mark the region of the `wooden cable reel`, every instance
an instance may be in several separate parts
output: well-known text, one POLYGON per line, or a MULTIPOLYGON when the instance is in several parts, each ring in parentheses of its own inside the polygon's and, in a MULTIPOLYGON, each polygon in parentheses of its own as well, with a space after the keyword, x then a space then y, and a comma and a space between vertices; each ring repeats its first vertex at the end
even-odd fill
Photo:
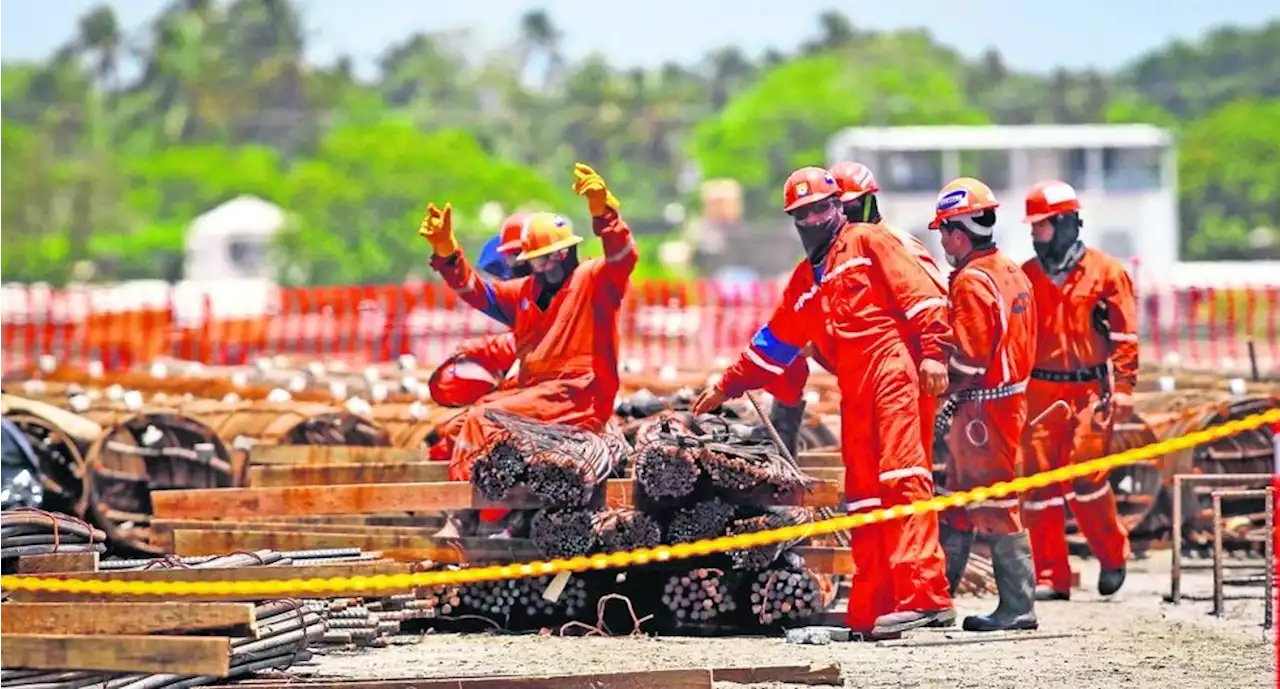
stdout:
POLYGON ((86 451, 86 474, 89 496, 86 517, 104 530, 115 549, 126 556, 148 556, 162 552, 150 544, 151 490, 221 488, 235 485, 230 453, 213 429, 196 419, 173 410, 153 409, 136 413, 123 412, 86 451))

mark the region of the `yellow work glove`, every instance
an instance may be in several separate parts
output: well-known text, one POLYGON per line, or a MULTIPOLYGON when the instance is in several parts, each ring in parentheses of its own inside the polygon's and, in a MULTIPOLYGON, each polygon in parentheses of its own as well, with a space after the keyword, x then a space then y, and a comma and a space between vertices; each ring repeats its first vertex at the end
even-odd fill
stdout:
POLYGON ((459 250, 459 246, 453 232, 452 223, 452 209, 450 203, 446 203, 443 209, 437 208, 434 203, 429 203, 426 216, 419 229, 419 235, 429 242, 438 256, 445 257, 451 256, 459 250))
POLYGON ((575 193, 587 199, 590 212, 593 217, 601 217, 605 212, 606 208, 611 208, 616 211, 620 208, 620 201, 608 190, 602 177, 589 166, 582 163, 576 163, 574 171, 575 182, 573 188, 575 193))

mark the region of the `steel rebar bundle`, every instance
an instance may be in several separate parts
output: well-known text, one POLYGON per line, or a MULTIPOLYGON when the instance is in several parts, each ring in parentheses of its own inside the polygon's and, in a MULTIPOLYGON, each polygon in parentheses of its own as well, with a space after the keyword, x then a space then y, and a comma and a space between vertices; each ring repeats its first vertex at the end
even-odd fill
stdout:
POLYGON ((671 518, 667 528, 668 538, 671 543, 690 542, 724 536, 729 523, 734 519, 736 509, 733 505, 718 497, 714 497, 676 511, 671 518))
POLYGON ((6 572, 12 563, 6 562, 17 557, 64 552, 105 552, 105 533, 78 519, 66 515, 29 508, 19 508, 0 513, 0 560, 4 560, 6 572))
POLYGON ((693 494, 701 476, 700 460, 703 450, 700 441, 688 431, 684 424, 668 417, 656 422, 654 433, 648 434, 641 442, 641 434, 637 435, 636 451, 633 456, 636 482, 644 497, 658 502, 682 500, 693 494))
POLYGON ((708 622, 723 614, 728 614, 736 611, 737 605, 723 570, 712 568, 698 568, 684 573, 670 576, 665 583, 661 602, 672 611, 678 623, 683 622, 708 622))
POLYGON ((506 499, 512 489, 524 482, 527 470, 526 451, 514 436, 499 439, 472 464, 471 484, 490 500, 501 500, 506 499))
POLYGON ((563 510, 544 509, 537 511, 530 524, 530 537, 533 542, 545 556, 553 558, 574 557, 588 554, 594 551, 598 544, 594 524, 594 515, 591 511, 575 509, 563 510))
POLYGON ((577 507, 586 505, 591 499, 597 486, 609 477, 613 469, 612 456, 603 438, 590 433, 579 433, 535 454, 529 459, 526 480, 531 492, 549 506, 564 507, 577 507))
POLYGON ((832 588, 822 575, 806 569, 777 569, 760 572, 753 577, 750 588, 751 611, 762 625, 770 625, 784 620, 804 618, 824 610, 834 597, 832 588))
MULTIPOLYGON (((728 534, 735 535, 809 523, 813 521, 813 516, 807 509, 798 507, 771 507, 759 515, 737 519, 730 523, 727 529, 728 534)), ((755 570, 766 569, 788 550, 797 544, 799 540, 773 544, 740 550, 732 550, 727 553, 733 561, 735 569, 755 570)))
POLYGON ((580 616, 587 606, 588 592, 583 577, 571 577, 558 597, 549 600, 543 596, 553 579, 550 575, 536 578, 482 582, 465 585, 460 589, 461 608, 463 612, 487 617, 504 629, 517 629, 534 627, 580 616))
POLYGON ((769 445, 739 441, 727 443, 709 443, 704 445, 704 452, 701 457, 701 466, 712 486, 727 496, 745 500, 749 494, 757 493, 764 489, 768 495, 757 495, 755 501, 767 501, 778 493, 804 488, 807 479, 792 464, 769 445))
POLYGON ((596 537, 605 553, 653 547, 661 543, 662 537, 661 526, 653 517, 636 510, 619 508, 604 510, 594 515, 594 529, 596 537))

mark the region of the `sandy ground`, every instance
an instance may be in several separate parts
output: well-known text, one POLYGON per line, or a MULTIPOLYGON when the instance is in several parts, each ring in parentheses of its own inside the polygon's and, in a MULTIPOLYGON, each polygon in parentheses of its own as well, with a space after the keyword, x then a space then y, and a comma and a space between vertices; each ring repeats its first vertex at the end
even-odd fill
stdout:
MULTIPOLYGON (((1125 589, 1112 599, 1103 599, 1092 590, 1098 568, 1092 560, 1075 561, 1086 589, 1074 591, 1072 601, 1040 604, 1041 633, 1066 633, 1067 637, 911 648, 890 648, 858 643, 811 646, 789 645, 774 638, 570 638, 442 634, 400 638, 401 643, 382 649, 331 652, 296 670, 298 674, 366 679, 378 678, 468 676, 490 674, 561 674, 677 668, 729 667, 838 662, 844 667, 845 687, 1016 687, 1020 689, 1192 688, 1241 689, 1276 686, 1274 638, 1263 632, 1261 588, 1229 589, 1229 595, 1257 596, 1256 600, 1229 600, 1224 618, 1213 618, 1208 602, 1185 601, 1176 607, 1162 601, 1169 588, 1169 554, 1166 550, 1132 563, 1125 589)), ((1207 570, 1184 574, 1184 593, 1209 595, 1211 580, 1207 570)), ((963 598, 957 603, 962 613, 985 613, 994 606, 994 599, 963 598)), ((911 634, 913 640, 968 636, 958 631, 922 630, 911 634)), ((762 684, 751 687, 782 687, 794 685, 762 684)))

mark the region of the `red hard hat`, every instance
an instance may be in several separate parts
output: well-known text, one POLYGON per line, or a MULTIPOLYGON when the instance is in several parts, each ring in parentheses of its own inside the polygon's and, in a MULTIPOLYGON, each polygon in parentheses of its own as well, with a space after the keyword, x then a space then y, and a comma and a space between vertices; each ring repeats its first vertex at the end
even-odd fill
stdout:
POLYGON ((1028 193, 1025 200, 1026 216, 1023 222, 1034 223, 1068 212, 1079 211, 1081 207, 1079 199, 1075 189, 1069 184, 1056 180, 1048 180, 1037 183, 1028 193))
POLYGON ((448 407, 463 407, 472 405, 482 397, 498 389, 501 382, 492 372, 474 361, 454 355, 433 372, 428 381, 428 387, 433 401, 441 406, 448 407))
POLYGON ((879 188, 875 178, 871 170, 863 164, 855 162, 842 162, 834 164, 829 170, 831 174, 835 179, 841 191, 840 202, 849 203, 866 194, 878 192, 879 188))
POLYGON ((825 169, 817 167, 805 167, 796 170, 789 175, 784 186, 784 212, 790 212, 801 207, 839 195, 840 189, 835 179, 830 172, 825 169))
POLYGON ((512 253, 521 251, 521 234, 526 220, 530 214, 525 212, 517 212, 507 217, 502 224, 498 249, 499 253, 512 253))
POLYGON ((990 188, 984 183, 972 177, 960 177, 946 184, 938 195, 935 208, 935 217, 928 225, 929 229, 939 229, 943 222, 953 217, 977 214, 985 210, 997 208, 999 204, 990 188))

